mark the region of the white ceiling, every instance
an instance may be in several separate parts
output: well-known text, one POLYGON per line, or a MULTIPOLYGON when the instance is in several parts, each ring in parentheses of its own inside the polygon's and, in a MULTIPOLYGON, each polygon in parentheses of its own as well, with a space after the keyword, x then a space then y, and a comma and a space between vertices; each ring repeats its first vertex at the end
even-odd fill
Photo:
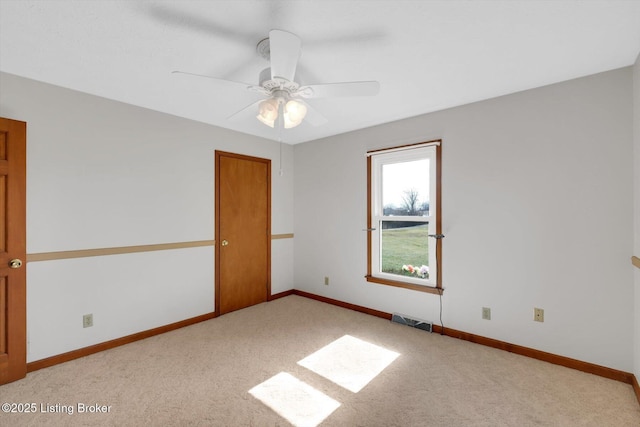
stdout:
POLYGON ((302 1, 226 0, 208 1, 76 1, 64 0, 34 1, 0 0, 0 71, 6 72, 262 137, 277 140, 277 132, 251 117, 234 123, 226 118, 259 98, 256 93, 221 86, 207 79, 171 74, 174 69, 256 84, 259 72, 269 64, 256 53, 255 46, 273 28, 293 32, 303 40, 296 81, 305 84, 376 80, 382 85, 378 96, 371 98, 341 98, 309 100, 310 104, 327 118, 329 123, 316 127, 306 123, 282 133, 283 141, 293 144, 308 141, 633 64, 640 50, 640 1, 395 1, 302 1))

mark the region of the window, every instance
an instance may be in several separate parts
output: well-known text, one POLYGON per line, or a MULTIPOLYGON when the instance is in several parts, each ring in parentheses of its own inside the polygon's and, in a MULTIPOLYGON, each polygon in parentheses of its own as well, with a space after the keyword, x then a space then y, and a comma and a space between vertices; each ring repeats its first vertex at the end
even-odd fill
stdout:
POLYGON ((429 142, 375 151, 367 152, 368 172, 368 264, 367 281, 401 287, 432 293, 441 293, 441 233, 440 210, 440 141, 429 142))

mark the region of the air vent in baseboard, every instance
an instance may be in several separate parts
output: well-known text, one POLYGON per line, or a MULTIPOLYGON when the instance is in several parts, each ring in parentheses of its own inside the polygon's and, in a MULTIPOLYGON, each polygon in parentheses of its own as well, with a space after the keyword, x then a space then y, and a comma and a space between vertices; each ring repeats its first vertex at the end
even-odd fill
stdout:
POLYGON ((397 313, 393 313, 391 321, 393 322, 409 326, 430 332, 432 332, 432 326, 433 326, 432 322, 420 319, 414 318, 401 314, 397 313))

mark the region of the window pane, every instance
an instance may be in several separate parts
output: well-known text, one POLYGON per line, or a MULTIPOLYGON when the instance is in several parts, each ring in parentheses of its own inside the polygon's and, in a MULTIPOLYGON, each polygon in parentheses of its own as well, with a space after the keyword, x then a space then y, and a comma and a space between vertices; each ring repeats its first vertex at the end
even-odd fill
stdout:
POLYGON ((381 262, 382 266, 381 271, 386 273, 425 279, 429 279, 429 251, 428 246, 429 240, 428 236, 429 232, 428 222, 381 221, 381 262))
POLYGON ((429 159, 414 160, 396 163, 388 163, 382 165, 382 195, 383 215, 388 216, 408 215, 413 216, 428 216, 430 195, 429 190, 429 177, 430 173, 429 168, 429 159))

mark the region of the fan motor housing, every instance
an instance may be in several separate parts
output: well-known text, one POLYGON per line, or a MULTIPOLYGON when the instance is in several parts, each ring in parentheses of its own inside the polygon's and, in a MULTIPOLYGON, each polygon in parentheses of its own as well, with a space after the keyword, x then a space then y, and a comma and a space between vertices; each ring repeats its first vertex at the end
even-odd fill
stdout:
POLYGON ((284 90, 290 92, 295 92, 299 88, 299 84, 280 77, 271 78, 271 68, 267 68, 262 70, 259 76, 259 85, 264 88, 270 91, 277 90, 284 90))

